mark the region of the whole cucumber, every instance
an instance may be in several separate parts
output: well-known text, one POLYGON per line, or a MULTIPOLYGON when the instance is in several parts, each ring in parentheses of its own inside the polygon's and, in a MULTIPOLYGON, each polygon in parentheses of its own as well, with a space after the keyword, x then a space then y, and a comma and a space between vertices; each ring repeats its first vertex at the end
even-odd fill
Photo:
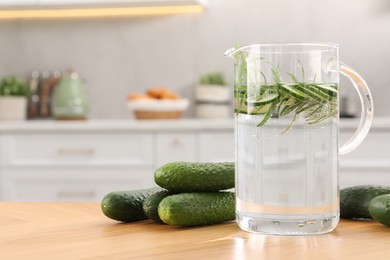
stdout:
POLYGON ((369 206, 369 212, 373 219, 386 226, 390 226, 390 194, 384 194, 386 195, 381 195, 374 198, 370 201, 369 206))
POLYGON ((340 215, 342 218, 355 219, 370 219, 372 218, 369 212, 369 204, 372 199, 380 195, 386 194, 390 194, 390 187, 385 186, 373 185, 359 185, 345 188, 340 190, 340 215))
POLYGON ((162 190, 154 194, 147 198, 143 201, 143 211, 147 218, 151 219, 156 222, 161 223, 163 222, 160 218, 158 214, 158 207, 160 202, 166 197, 172 195, 172 193, 171 193, 166 190, 162 190))
POLYGON ((181 226, 197 226, 215 224, 236 219, 235 218, 235 197, 233 192, 200 192, 198 193, 184 193, 168 196, 161 201, 158 207, 158 214, 162 221, 167 224, 181 226))
POLYGON ((152 195, 163 190, 159 187, 147 189, 128 191, 116 191, 106 194, 101 203, 101 207, 103 214, 109 218, 119 221, 125 222, 129 222, 143 220, 147 218, 143 210, 143 201, 152 195))
POLYGON ((204 163, 198 162, 173 162, 164 165, 157 169, 154 176, 155 183, 173 193, 196 192, 210 192, 234 188, 234 176, 235 172, 234 163, 230 162, 211 163, 211 162, 204 163))

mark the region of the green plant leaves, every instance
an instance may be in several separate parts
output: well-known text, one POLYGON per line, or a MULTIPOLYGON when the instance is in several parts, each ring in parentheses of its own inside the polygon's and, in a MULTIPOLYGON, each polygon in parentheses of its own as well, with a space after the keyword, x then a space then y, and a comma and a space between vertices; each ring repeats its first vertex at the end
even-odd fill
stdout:
POLYGON ((211 85, 226 86, 227 84, 227 82, 226 82, 223 74, 218 72, 212 72, 214 73, 209 73, 205 75, 202 76, 199 82, 200 84, 207 85, 211 85))
POLYGON ((25 82, 12 76, 5 76, 7 77, 3 77, 0 81, 0 96, 28 96, 29 92, 28 87, 27 87, 25 82))

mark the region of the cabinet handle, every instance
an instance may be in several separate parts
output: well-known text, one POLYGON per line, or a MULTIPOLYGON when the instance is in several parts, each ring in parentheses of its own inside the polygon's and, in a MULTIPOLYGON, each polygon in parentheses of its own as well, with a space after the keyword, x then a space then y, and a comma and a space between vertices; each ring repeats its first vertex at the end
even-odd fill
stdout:
POLYGON ((180 140, 178 138, 174 138, 171 143, 173 146, 177 146, 181 144, 180 140))
POLYGON ((61 148, 57 149, 57 154, 60 155, 80 155, 89 156, 94 154, 95 152, 96 151, 92 148, 79 149, 75 148, 74 149, 70 148, 61 148))
POLYGON ((96 197, 96 192, 94 191, 60 191, 57 193, 57 197, 60 198, 76 198, 80 197, 85 198, 92 198, 96 197))

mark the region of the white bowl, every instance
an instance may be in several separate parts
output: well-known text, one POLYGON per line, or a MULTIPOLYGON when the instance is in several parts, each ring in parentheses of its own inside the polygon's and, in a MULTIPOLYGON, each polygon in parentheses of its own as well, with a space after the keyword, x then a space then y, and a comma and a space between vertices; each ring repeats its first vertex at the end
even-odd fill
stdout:
POLYGON ((216 102, 228 102, 230 101, 233 94, 233 93, 230 88, 231 87, 225 86, 203 85, 198 85, 195 90, 195 94, 196 98, 197 101, 216 102))
POLYGON ((148 99, 141 99, 137 100, 130 100, 127 104, 129 108, 133 111, 154 111, 158 112, 167 111, 185 111, 189 106, 189 100, 187 99, 168 100, 148 99))

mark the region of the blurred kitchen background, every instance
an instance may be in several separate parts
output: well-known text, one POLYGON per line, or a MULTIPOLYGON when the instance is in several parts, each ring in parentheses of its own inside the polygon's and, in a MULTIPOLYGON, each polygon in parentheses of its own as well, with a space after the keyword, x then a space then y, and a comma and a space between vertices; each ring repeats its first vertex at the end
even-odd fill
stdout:
MULTIPOLYGON (((340 58, 363 76, 372 91, 375 107, 374 123, 367 138, 358 149, 340 158, 340 187, 362 184, 377 184, 390 185, 390 113, 388 108, 390 95, 390 2, 386 0, 330 0, 326 1, 312 0, 210 0, 206 1, 186 0, 4 0, 0 2, 0 201, 98 201, 110 191, 147 188, 155 185, 153 175, 158 166, 171 161, 234 161, 234 130, 232 101, 233 63, 224 57, 224 52, 237 43, 242 46, 255 43, 280 42, 334 42, 340 44, 340 58), (152 15, 96 17, 50 18, 41 16, 60 15, 63 6, 72 7, 86 4, 89 8, 96 6, 105 5, 102 15, 106 15, 112 11, 110 3, 119 3, 123 6, 136 4, 137 8, 146 7, 158 12, 152 15), (24 84, 30 89, 28 121, 16 111, 23 111, 23 98, 8 98, 9 94, 25 96, 24 84), (180 2, 194 6, 193 12, 175 13, 165 6, 180 2), (135 120, 139 118, 183 118, 183 120, 135 120), (53 120, 53 106, 57 109, 59 119, 90 119, 86 120, 53 120), (38 7, 41 18, 25 18, 37 14, 38 7), (153 103, 144 103, 145 99, 155 99, 153 103), (58 9, 54 12, 46 12, 53 6, 58 9), (159 98, 170 102, 158 103, 159 98), (216 84, 226 87, 209 87, 216 84), (152 9, 163 4, 164 8, 152 9), (175 110, 185 111, 183 115, 175 110)), ((349 81, 343 78, 341 82, 341 114, 352 119, 343 119, 340 126, 340 139, 342 143, 352 136, 357 126, 360 109, 358 98, 349 81)), ((79 9, 66 13, 72 15, 79 14, 79 9)))
MULTIPOLYGON (((315 41, 340 43, 340 59, 355 69, 365 78, 371 89, 375 102, 375 115, 389 115, 388 102, 390 91, 387 84, 390 80, 390 1, 384 0, 338 1, 334 0, 324 1, 300 0, 295 1, 281 0, 242 0, 238 1, 210 0, 205 5, 204 12, 169 15, 99 18, 35 19, 20 19, 0 20, 0 76, 13 75, 23 78, 27 81, 33 71, 65 71, 70 68, 78 72, 85 84, 89 101, 89 110, 88 117, 92 119, 115 119, 130 118, 134 116, 126 106, 126 98, 129 93, 146 91, 150 87, 163 86, 177 92, 194 103, 195 88, 201 75, 215 71, 222 72, 231 86, 233 75, 233 67, 232 62, 224 58, 223 53, 237 42, 241 45, 270 42, 315 41)), ((186 112, 185 117, 195 117, 193 104, 186 112)), ((342 86, 343 92, 353 92, 348 86, 342 86)), ((352 99, 350 109, 356 110, 352 99)))

